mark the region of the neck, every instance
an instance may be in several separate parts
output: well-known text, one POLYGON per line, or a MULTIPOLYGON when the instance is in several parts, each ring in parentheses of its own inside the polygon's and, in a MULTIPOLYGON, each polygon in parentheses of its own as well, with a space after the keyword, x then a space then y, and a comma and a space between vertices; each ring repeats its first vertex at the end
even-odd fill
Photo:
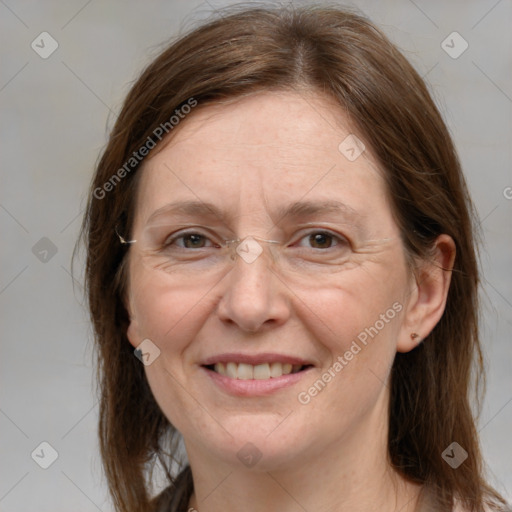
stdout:
POLYGON ((375 429, 375 421, 369 421, 320 451, 315 447, 279 466, 257 470, 257 465, 251 469, 237 467, 219 462, 218 458, 207 459, 202 451, 191 446, 187 446, 195 490, 189 505, 199 512, 228 512, 242 510, 246 512, 260 512, 270 510, 285 512, 315 511, 320 512, 367 512, 377 510, 381 512, 413 512, 417 508, 420 486, 406 480, 392 469, 387 458, 387 429, 375 429))

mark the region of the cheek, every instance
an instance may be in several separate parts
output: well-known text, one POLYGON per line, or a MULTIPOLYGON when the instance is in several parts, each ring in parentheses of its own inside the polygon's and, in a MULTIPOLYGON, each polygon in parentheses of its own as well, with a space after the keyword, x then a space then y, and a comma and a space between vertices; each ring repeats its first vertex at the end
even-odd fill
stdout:
POLYGON ((190 320, 197 317, 197 310, 201 301, 202 294, 192 286, 174 287, 169 286, 169 276, 155 272, 146 272, 142 271, 134 274, 131 281, 132 285, 130 292, 130 302, 132 314, 132 324, 136 325, 136 332, 139 337, 152 339, 162 349, 172 348, 178 351, 181 347, 181 340, 188 337, 187 332, 198 324, 190 320), (169 339, 174 340, 171 347, 167 347, 169 339))
MULTIPOLYGON (((399 292, 394 287, 388 288, 389 283, 370 287, 371 278, 365 281, 363 274, 353 281, 349 280, 327 289, 309 291, 304 297, 304 301, 297 301, 301 322, 312 335, 325 356, 322 360, 325 365, 301 387, 301 395, 297 397, 299 410, 303 411, 316 428, 334 434, 358 423, 380 403, 383 408, 382 393, 387 391, 386 384, 396 351, 396 341, 400 326, 403 308, 399 300, 399 292), (332 420, 325 422, 327 416, 332 420)), ((379 409, 380 413, 385 415, 385 409, 379 409)))
POLYGON ((393 338, 397 334, 403 308, 401 301, 404 294, 405 279, 397 272, 385 279, 375 279, 376 273, 360 267, 342 275, 328 287, 304 289, 296 292, 296 307, 301 310, 300 319, 309 325, 309 329, 317 334, 317 338, 334 349, 346 350, 352 340, 357 339, 363 343, 367 337, 393 338))
MULTIPOLYGON (((387 379, 396 351, 396 344, 404 310, 401 300, 403 295, 402 278, 396 273, 393 280, 375 280, 374 274, 359 269, 353 271, 328 288, 305 290, 297 293, 296 307, 301 322, 311 334, 324 354, 322 360, 324 365, 320 377, 327 381, 325 388, 321 383, 315 384, 320 376, 316 374, 307 385, 322 389, 318 394, 323 396, 320 400, 314 399, 317 404, 328 402, 333 407, 341 412, 364 406, 374 401, 387 379)), ((310 397, 309 388, 304 390, 310 397)), ((317 392, 313 388, 312 396, 317 392)))
POLYGON ((130 296, 132 316, 129 331, 130 342, 135 346, 145 339, 149 339, 156 344, 161 352, 152 364, 145 367, 146 376, 156 402, 172 424, 178 429, 188 431, 190 424, 197 425, 206 422, 200 410, 184 389, 183 384, 187 377, 184 361, 184 353, 190 345, 203 325, 205 312, 200 303, 205 292, 193 287, 176 288, 168 286, 168 276, 141 271, 132 273, 130 296))

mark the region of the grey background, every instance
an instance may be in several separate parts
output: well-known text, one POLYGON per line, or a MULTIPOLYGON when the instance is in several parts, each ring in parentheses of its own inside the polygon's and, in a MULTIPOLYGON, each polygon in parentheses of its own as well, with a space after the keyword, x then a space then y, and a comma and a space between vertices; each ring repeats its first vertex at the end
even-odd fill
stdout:
MULTIPOLYGON (((70 262, 82 215, 85 193, 99 152, 106 141, 107 120, 110 126, 133 79, 166 40, 183 32, 227 2, 172 1, 160 2, 77 0, 66 2, 0 0, 0 48, 1 156, 0 221, 1 231, 0 292, 1 327, 0 511, 112 511, 102 473, 96 440, 97 402, 94 390, 91 331, 82 302, 81 271, 78 267, 73 292, 70 262), (43 60, 30 46, 42 31, 48 31, 60 46, 51 56, 43 60), (30 456, 43 440, 51 444, 58 453, 58 459, 45 471, 30 456)), ((391 37, 427 80, 455 139, 483 228, 483 341, 488 363, 488 389, 479 426, 484 453, 490 469, 492 483, 511 500, 512 496, 512 356, 511 331, 512 321, 511 236, 512 190, 511 149, 512 92, 511 49, 512 4, 510 0, 452 1, 360 1, 344 4, 359 7, 391 37), (440 43, 455 30, 470 44, 467 50, 455 60, 444 51, 440 43)))

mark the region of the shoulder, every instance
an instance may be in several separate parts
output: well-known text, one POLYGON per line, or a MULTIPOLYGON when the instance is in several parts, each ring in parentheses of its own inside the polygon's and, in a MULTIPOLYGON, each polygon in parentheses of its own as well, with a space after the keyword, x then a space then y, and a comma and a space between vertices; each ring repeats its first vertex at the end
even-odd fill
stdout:
MULTIPOLYGON (((491 507, 488 505, 484 505, 482 509, 482 512, 512 512, 512 508, 499 508, 491 507)), ((469 512, 468 508, 464 506, 463 505, 459 500, 455 500, 455 504, 452 512, 469 512)))

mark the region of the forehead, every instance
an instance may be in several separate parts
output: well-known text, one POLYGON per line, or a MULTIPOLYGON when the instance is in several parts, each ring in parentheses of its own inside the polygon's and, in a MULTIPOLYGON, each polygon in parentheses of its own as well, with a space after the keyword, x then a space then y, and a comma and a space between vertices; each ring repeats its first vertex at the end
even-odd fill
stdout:
POLYGON ((333 99, 310 92, 298 93, 287 91, 262 91, 246 96, 215 104, 199 105, 168 139, 165 148, 174 148, 200 156, 198 150, 205 148, 220 151, 225 148, 229 150, 232 157, 242 155, 245 159, 261 155, 261 148, 265 148, 266 154, 274 152, 276 156, 289 154, 291 158, 301 153, 312 153, 329 151, 338 152, 338 144, 334 144, 343 134, 347 135, 355 129, 341 107, 335 103, 333 99))
POLYGON ((170 200, 210 202, 233 209, 233 214, 243 206, 254 207, 263 203, 274 206, 295 202, 306 196, 310 200, 344 200, 352 209, 356 204, 375 203, 377 197, 383 198, 384 186, 381 173, 366 143, 366 150, 356 160, 350 160, 344 152, 347 140, 355 135, 354 128, 340 106, 330 99, 310 94, 266 91, 220 104, 199 106, 170 134, 169 138, 143 166, 137 203, 141 215, 146 219, 157 209, 165 206, 170 200))

